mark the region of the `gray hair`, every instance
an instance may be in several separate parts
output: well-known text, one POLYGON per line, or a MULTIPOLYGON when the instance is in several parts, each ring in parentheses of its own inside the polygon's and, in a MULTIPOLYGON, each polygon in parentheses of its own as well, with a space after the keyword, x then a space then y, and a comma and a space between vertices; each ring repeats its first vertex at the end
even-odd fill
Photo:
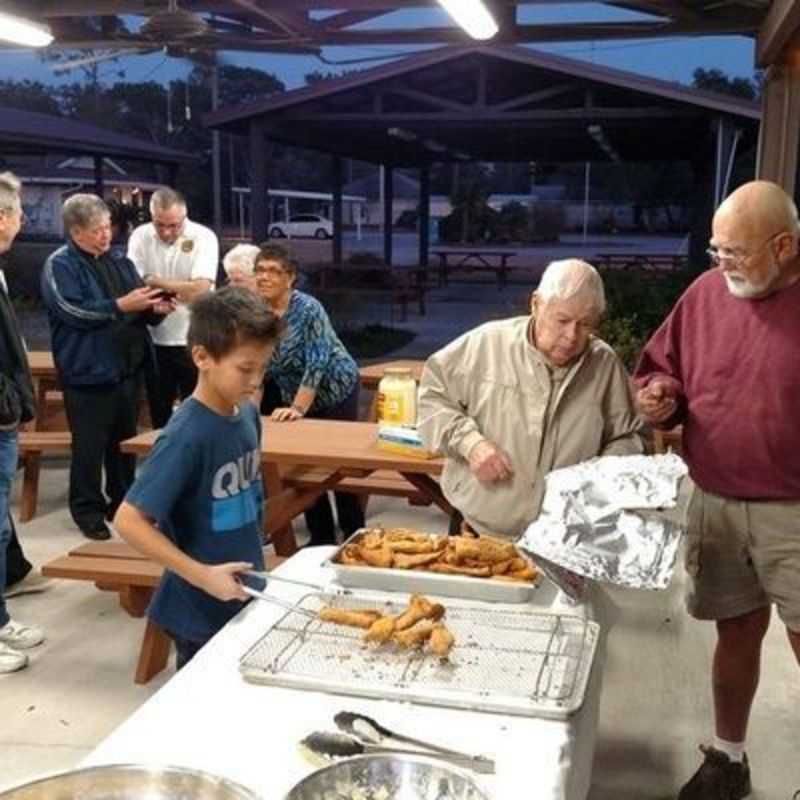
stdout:
POLYGON ((260 249, 257 245, 241 243, 236 245, 227 252, 223 259, 223 266, 227 274, 230 274, 232 270, 238 269, 244 274, 249 276, 253 274, 256 258, 259 255, 260 249))
POLYGON ((165 211, 176 206, 180 207, 185 210, 187 209, 186 201, 184 197, 180 192, 168 187, 161 187, 152 194, 149 205, 151 216, 158 211, 165 211))
POLYGON ((97 195, 85 193, 80 193, 72 196, 65 201, 62 211, 63 228, 69 233, 73 228, 87 229, 97 222, 101 216, 110 215, 110 210, 104 201, 97 195))
POLYGON ((12 173, 7 171, 0 174, 0 211, 5 212, 16 212, 21 210, 21 181, 12 173))
POLYGON ((604 288, 601 277, 595 268, 589 263, 579 259, 565 259, 551 262, 545 270, 536 291, 537 295, 546 303, 552 300, 566 300, 579 295, 590 297, 598 313, 601 314, 605 311, 606 303, 604 288))

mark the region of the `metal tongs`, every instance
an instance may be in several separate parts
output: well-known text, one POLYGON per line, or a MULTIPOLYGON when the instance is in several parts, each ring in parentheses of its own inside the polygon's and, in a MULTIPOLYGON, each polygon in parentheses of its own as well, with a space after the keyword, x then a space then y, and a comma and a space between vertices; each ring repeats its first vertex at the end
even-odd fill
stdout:
POLYGON ((243 591, 250 596, 259 600, 276 605, 289 611, 297 613, 312 619, 318 619, 318 614, 299 607, 294 603, 250 586, 243 579, 255 579, 263 582, 266 587, 273 581, 312 589, 323 594, 335 595, 349 593, 349 590, 341 589, 337 587, 326 587, 316 584, 277 576, 270 572, 254 570, 248 570, 238 573, 239 582, 243 591))
POLYGON ((343 711, 334 715, 334 721, 338 728, 354 737, 366 747, 430 755, 454 762, 484 774, 495 773, 495 761, 484 756, 468 754, 395 732, 381 725, 373 719, 365 715, 343 711), (401 747, 392 747, 388 742, 411 745, 415 750, 401 747))

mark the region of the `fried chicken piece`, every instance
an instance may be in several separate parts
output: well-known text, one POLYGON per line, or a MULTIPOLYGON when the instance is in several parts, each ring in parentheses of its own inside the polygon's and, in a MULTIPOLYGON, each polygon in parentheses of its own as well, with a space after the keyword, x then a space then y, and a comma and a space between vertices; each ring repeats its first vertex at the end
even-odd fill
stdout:
POLYGON ((491 569, 489 565, 478 567, 473 567, 457 564, 437 562, 429 565, 428 570, 439 573, 448 574, 467 575, 475 577, 491 577, 491 569))
POLYGON ((362 559, 371 566, 382 568, 389 568, 393 566, 394 558, 392 551, 385 543, 378 549, 374 549, 360 548, 359 553, 362 559))
POLYGON ((443 623, 436 623, 433 627, 429 640, 430 649, 441 658, 447 657, 455 642, 455 638, 449 629, 443 623))
POLYGON ((431 539, 427 539, 423 541, 409 540, 391 541, 387 542, 387 546, 395 553, 414 554, 426 554, 438 551, 435 542, 431 539))
POLYGON ((431 635, 435 626, 433 621, 427 619, 418 622, 414 626, 404 630, 396 631, 393 636, 393 640, 402 647, 407 648, 420 647, 431 635))
POLYGON ((389 616, 382 616, 376 620, 372 624, 364 636, 364 641, 382 644, 390 640, 395 632, 396 628, 396 621, 395 617, 389 616))
POLYGON ((509 572, 508 575, 516 580, 527 581, 531 581, 535 579, 538 573, 536 569, 530 565, 528 565, 522 570, 517 570, 509 572))
POLYGON ((514 545, 509 542, 503 542, 486 537, 480 537, 476 540, 472 540, 461 537, 455 537, 455 552, 459 561, 473 560, 485 563, 497 563, 513 558, 516 553, 514 545))
POLYGON ((381 529, 370 529, 360 538, 359 542, 360 546, 367 549, 380 549, 384 543, 384 531, 381 529))
POLYGON ((350 566, 363 566, 364 562, 360 556, 360 548, 356 545, 351 544, 345 546, 342 551, 339 559, 339 563, 350 566))
POLYGON ((370 609, 346 609, 326 606, 321 608, 318 615, 320 620, 337 624, 366 629, 370 628, 374 622, 382 616, 379 611, 370 609))
POLYGON ((411 554, 396 552, 393 558, 393 565, 400 569, 411 569, 436 562, 439 557, 439 553, 435 552, 431 553, 411 554))
POLYGON ((511 566, 513 559, 508 559, 508 560, 492 564, 490 568, 493 576, 504 574, 508 572, 511 566))
POLYGON ((410 599, 408 608, 396 619, 396 630, 400 631, 405 630, 411 627, 421 620, 427 619, 436 621, 444 615, 445 611, 444 607, 440 604, 433 604, 428 599, 421 595, 417 594, 412 594, 410 599))
POLYGON ((385 533, 387 542, 412 541, 422 542, 426 541, 430 538, 428 534, 416 531, 412 529, 399 527, 390 529, 385 533))

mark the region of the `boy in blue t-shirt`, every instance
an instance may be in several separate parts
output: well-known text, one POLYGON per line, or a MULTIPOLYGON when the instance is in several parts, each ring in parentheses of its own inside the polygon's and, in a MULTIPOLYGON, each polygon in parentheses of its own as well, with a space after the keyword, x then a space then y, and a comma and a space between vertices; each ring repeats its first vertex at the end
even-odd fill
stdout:
POLYGON ((164 428, 114 519, 115 528, 126 541, 166 569, 147 614, 175 641, 178 670, 241 609, 247 598, 235 575, 250 568, 263 569, 262 538, 261 427, 258 409, 252 402, 262 383, 267 364, 282 327, 280 321, 255 294, 246 289, 233 287, 206 294, 192 304, 188 346, 199 374, 195 392, 183 402, 164 428))

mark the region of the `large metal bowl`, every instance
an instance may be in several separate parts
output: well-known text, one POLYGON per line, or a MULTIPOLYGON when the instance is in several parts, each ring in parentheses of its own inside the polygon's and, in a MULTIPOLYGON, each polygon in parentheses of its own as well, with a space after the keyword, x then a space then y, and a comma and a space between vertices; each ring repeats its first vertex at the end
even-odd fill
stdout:
POLYGON ((196 770, 171 767, 151 767, 135 765, 110 765, 82 769, 50 776, 0 793, 0 800, 261 800, 258 796, 247 789, 226 779, 196 770))
POLYGON ((469 775, 432 758, 398 755, 365 755, 346 759, 326 767, 310 775, 294 787, 286 796, 285 800, 490 800, 469 775))

